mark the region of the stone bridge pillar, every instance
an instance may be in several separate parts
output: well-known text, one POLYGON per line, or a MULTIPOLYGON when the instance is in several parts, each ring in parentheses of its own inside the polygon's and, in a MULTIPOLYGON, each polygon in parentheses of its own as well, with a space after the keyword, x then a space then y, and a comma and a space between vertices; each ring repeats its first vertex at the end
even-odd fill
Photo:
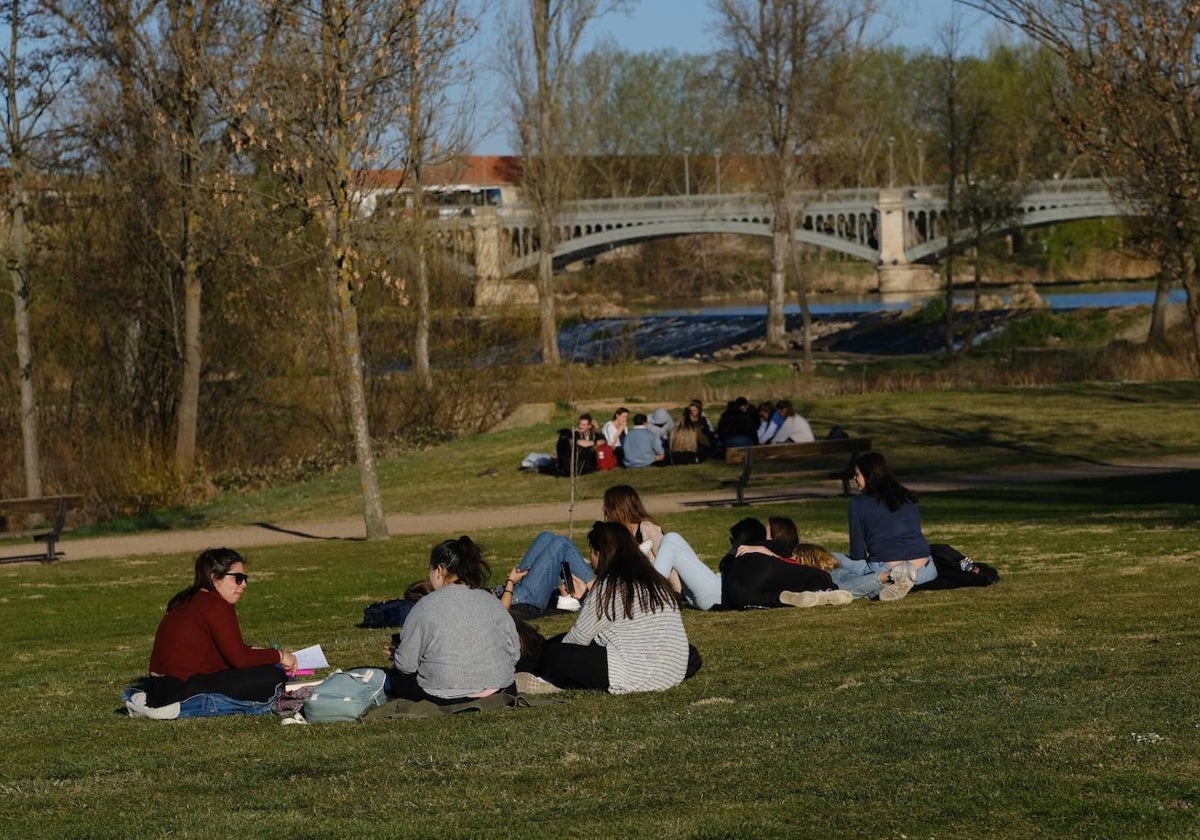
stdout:
POLYGON ((497 208, 490 206, 478 207, 472 225, 476 274, 475 297, 474 303, 476 308, 537 304, 537 291, 535 286, 527 281, 507 280, 502 277, 502 232, 497 208))
POLYGON ((906 217, 905 202, 905 191, 901 189, 881 189, 876 209, 879 219, 879 243, 880 261, 876 267, 880 294, 885 297, 892 296, 906 297, 915 293, 927 292, 937 287, 936 275, 926 266, 914 265, 908 262, 905 247, 906 217))

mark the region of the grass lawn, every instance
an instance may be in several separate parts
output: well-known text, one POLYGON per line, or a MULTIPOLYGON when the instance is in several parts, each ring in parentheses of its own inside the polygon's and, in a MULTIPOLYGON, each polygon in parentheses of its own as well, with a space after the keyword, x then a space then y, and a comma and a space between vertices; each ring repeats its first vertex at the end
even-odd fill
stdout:
MULTIPOLYGON (((1200 588, 1200 513, 1193 473, 928 495, 921 500, 928 535, 1000 567, 1004 580, 992 588, 916 594, 896 604, 858 602, 842 608, 685 614, 686 627, 706 661, 696 678, 667 693, 619 697, 571 692, 561 704, 506 713, 371 725, 281 726, 275 718, 140 722, 115 715, 121 689, 144 670, 164 602, 188 581, 190 558, 177 555, 0 568, 0 836, 7 837, 682 837, 1057 837, 1200 837, 1200 712, 1195 701, 1200 623, 1192 594, 1200 588)), ((374 542, 332 541, 251 551, 252 582, 239 611, 250 641, 298 646, 321 641, 334 665, 381 664, 388 631, 355 629, 363 607, 422 575, 431 537, 374 542)), ((1068 395, 1036 444, 1058 453, 1098 454, 1123 435, 1118 417, 1076 413, 1068 395), (1073 439, 1084 426, 1098 428, 1094 446, 1073 439)), ((845 502, 837 499, 753 507, 753 515, 791 514, 809 539, 845 548, 845 502)), ((666 519, 715 564, 738 511, 702 509, 666 519)), ((501 576, 533 535, 527 528, 476 532, 465 515, 462 529, 480 539, 501 576)), ((1147 386, 1132 398, 1099 397, 1115 416, 1133 402, 1144 417, 1158 412, 1147 386)), ((499 442, 466 441, 459 453, 517 451, 529 442, 503 437, 499 442)), ((885 442, 888 408, 876 400, 859 414, 885 442)), ((918 407, 898 399, 902 417, 942 418, 932 399, 918 407)), ((395 504, 417 504, 414 493, 393 480, 387 492, 395 504)), ((1014 396, 984 393, 981 403, 996 412, 1014 396)), ((912 464, 918 442, 906 435, 902 461, 912 464)), ((542 621, 546 634, 567 628, 566 618, 542 621)), ((1019 438, 1016 417, 1003 421, 1006 435, 1019 438)), ((978 402, 955 409, 960 418, 983 408, 978 402)), ((474 476, 487 460, 453 472, 474 476)))
MULTIPOLYGON (((780 390, 775 396, 793 396, 819 437, 837 423, 857 435, 869 436, 902 476, 949 470, 969 470, 1021 463, 1063 463, 1200 452, 1200 381, 1149 383, 1092 383, 1047 387, 931 390, 810 398, 780 390)), ((387 513, 471 510, 511 504, 565 501, 568 482, 519 471, 521 460, 531 451, 554 453, 555 429, 575 422, 562 410, 551 423, 464 438, 379 463, 379 480, 387 513)), ((356 470, 350 469, 309 481, 249 494, 225 494, 202 508, 165 512, 76 531, 77 535, 152 528, 201 527, 260 522, 299 522, 361 515, 360 481, 356 470)), ((712 491, 720 480, 736 475, 736 467, 710 463, 684 469, 655 470, 638 478, 644 493, 712 491)), ((612 481, 605 473, 581 477, 578 492, 581 498, 598 498, 612 481)), ((770 484, 768 471, 756 471, 755 484, 770 484)), ((708 407, 715 425, 720 407, 715 402, 708 407)))

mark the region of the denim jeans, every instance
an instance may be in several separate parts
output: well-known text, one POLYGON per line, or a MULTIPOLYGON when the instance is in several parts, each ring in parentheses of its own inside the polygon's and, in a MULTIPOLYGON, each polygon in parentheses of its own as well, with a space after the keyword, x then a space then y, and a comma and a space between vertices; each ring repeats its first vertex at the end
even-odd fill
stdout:
POLYGON ((522 570, 528 570, 528 574, 513 586, 512 603, 529 605, 541 609, 545 608, 558 592, 561 579, 561 563, 567 561, 573 575, 586 583, 592 580, 594 572, 590 565, 582 558, 574 543, 565 537, 545 531, 536 536, 517 567, 522 570))
MULTIPOLYGON (((835 584, 841 589, 849 591, 857 598, 877 598, 886 584, 880 580, 880 574, 889 570, 888 563, 859 560, 850 558, 845 554, 834 552, 834 556, 839 560, 839 566, 830 572, 835 584)), ((937 576, 936 567, 931 560, 917 570, 916 584, 922 584, 934 580, 937 576)))
POLYGON ((721 579, 719 574, 712 571, 696 554, 689 544, 678 533, 672 532, 663 536, 653 562, 655 569, 666 578, 672 570, 677 573, 683 588, 683 595, 688 604, 700 610, 709 610, 721 603, 721 579))

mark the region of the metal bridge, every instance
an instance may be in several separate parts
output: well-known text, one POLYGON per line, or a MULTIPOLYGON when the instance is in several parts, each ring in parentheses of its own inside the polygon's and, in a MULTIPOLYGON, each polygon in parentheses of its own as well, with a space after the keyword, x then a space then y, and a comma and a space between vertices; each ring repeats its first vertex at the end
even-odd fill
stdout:
MULTIPOLYGON (((898 279, 913 265, 932 262, 945 250, 951 233, 955 242, 964 242, 970 235, 966 228, 952 231, 944 187, 908 187, 889 189, 861 189, 796 193, 794 200, 796 226, 791 233, 795 242, 847 254, 877 266, 882 290, 887 290, 889 274, 898 279)), ((773 212, 765 194, 728 194, 588 200, 567 203, 557 221, 553 261, 556 268, 627 245, 673 237, 701 234, 732 234, 772 237, 773 212)), ((499 281, 536 267, 539 254, 537 221, 531 207, 479 208, 474 216, 440 220, 435 225, 456 256, 457 269, 482 281, 499 281)), ((1137 210, 1111 193, 1101 180, 1062 180, 1035 185, 1020 202, 1020 209, 1009 230, 1091 218, 1137 215, 1137 210)))

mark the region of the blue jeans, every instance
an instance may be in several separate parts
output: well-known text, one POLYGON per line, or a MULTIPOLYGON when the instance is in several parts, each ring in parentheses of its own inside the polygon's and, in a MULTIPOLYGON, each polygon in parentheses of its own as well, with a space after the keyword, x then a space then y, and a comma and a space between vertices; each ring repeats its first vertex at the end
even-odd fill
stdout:
POLYGON ((710 569, 696 554, 687 542, 676 532, 664 534, 653 562, 654 568, 664 577, 669 577, 672 570, 677 573, 683 588, 683 595, 688 604, 700 610, 709 610, 721 603, 721 576, 710 569))
POLYGON ((561 580, 561 563, 567 562, 573 575, 586 583, 592 580, 594 572, 590 565, 583 559, 575 545, 565 537, 544 530, 536 536, 519 564, 518 569, 529 571, 513 588, 512 604, 524 604, 541 609, 545 608, 557 593, 561 580))
MULTIPOLYGON (((877 598, 886 584, 880 580, 880 574, 890 570, 888 563, 853 559, 844 554, 834 552, 834 556, 839 560, 839 566, 829 573, 839 588, 849 591, 857 598, 877 598)), ((937 577, 936 565, 930 560, 917 570, 917 584, 927 583, 937 577)))

